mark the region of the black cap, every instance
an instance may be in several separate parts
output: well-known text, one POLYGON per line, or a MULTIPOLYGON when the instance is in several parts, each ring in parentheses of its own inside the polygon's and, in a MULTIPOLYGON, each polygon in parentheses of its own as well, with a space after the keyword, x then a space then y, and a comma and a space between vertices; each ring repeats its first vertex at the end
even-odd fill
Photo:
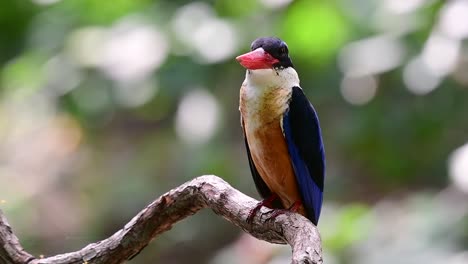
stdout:
POLYGON ((279 62, 272 66, 276 68, 281 68, 294 67, 289 54, 288 47, 286 43, 280 39, 276 37, 263 37, 255 39, 251 45, 251 51, 261 48, 268 53, 273 57, 279 60, 279 62))

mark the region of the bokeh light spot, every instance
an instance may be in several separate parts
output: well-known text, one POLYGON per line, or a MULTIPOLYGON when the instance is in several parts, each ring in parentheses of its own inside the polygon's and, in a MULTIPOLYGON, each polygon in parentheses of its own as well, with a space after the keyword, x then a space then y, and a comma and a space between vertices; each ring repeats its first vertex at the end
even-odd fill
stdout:
POLYGON ((192 144, 200 144, 209 140, 214 134, 218 125, 220 108, 215 98, 208 92, 204 89, 198 88, 188 93, 182 100, 178 108, 176 119, 176 132, 185 142, 192 144))
POLYGON ((374 37, 353 42, 345 46, 341 51, 339 55, 339 65, 342 71, 347 75, 359 76, 380 73, 390 70, 398 66, 401 62, 406 52, 401 40, 392 36, 382 35, 380 36, 374 37))
POLYGON ((454 38, 460 39, 468 37, 468 0, 455 0, 453 1, 448 1, 441 11, 439 25, 442 31, 454 38))
POLYGON ((137 107, 142 105, 146 103, 153 98, 156 93, 158 89, 156 85, 153 81, 146 80, 146 81, 118 83, 114 88, 115 95, 117 100, 119 104, 125 107, 137 107))
POLYGON ((53 90, 57 95, 63 95, 70 91, 78 86, 82 78, 81 73, 77 67, 66 58, 63 56, 59 55, 51 58, 44 66, 44 70, 46 77, 46 83, 47 89, 53 90))
POLYGON ((193 2, 182 7, 177 10, 173 17, 171 23, 172 31, 174 32, 176 39, 182 43, 185 50, 180 50, 181 48, 177 46, 177 50, 172 51, 178 54, 188 53, 194 47, 192 42, 196 35, 195 33, 206 20, 212 19, 215 15, 213 10, 210 6, 205 3, 199 2, 193 2))
POLYGON ((86 27, 78 29, 74 31, 69 35, 67 45, 67 52, 74 60, 77 64, 83 67, 96 67, 100 63, 102 56, 103 49, 103 45, 107 33, 105 28, 101 27, 97 27, 86 27))
POLYGON ((138 80, 146 78, 150 73, 161 65, 165 60, 168 54, 168 45, 165 35, 155 28, 140 21, 124 20, 116 25, 111 29, 107 40, 103 48, 104 53, 102 58, 101 69, 111 78, 118 81, 126 82, 138 80))
POLYGON ((421 6, 426 2, 428 1, 424 0, 384 0, 383 3, 385 8, 394 13, 399 14, 407 13, 415 11, 415 10, 421 6))
POLYGON ((203 3, 196 2, 187 5, 181 8, 175 15, 172 22, 172 28, 178 40, 183 46, 183 50, 175 50, 174 52, 180 54, 188 53, 192 55, 202 63, 215 63, 232 57, 238 46, 238 37, 237 31, 233 24, 227 20, 221 19, 216 17, 211 7, 203 3))
POLYGON ((235 28, 228 22, 220 19, 211 19, 202 24, 194 38, 193 43, 198 55, 202 62, 213 63, 221 61, 232 57, 237 48, 237 36, 235 28))
POLYGON ((468 143, 465 144, 457 149, 450 155, 448 163, 449 174, 455 186, 456 186, 461 190, 468 193, 468 143))
POLYGON ((433 73, 438 76, 444 76, 452 71, 457 61, 459 54, 461 44, 459 40, 448 38, 437 32, 434 32, 429 38, 425 44, 422 54, 422 59, 423 61, 431 71, 433 73))
POLYGON ((408 90, 415 94, 419 95, 423 95, 427 94, 433 90, 439 85, 441 81, 440 77, 436 76, 428 67, 422 60, 421 57, 416 57, 409 61, 407 65, 403 68, 403 80, 408 90))
POLYGON ((341 86, 341 93, 345 100, 354 105, 363 105, 371 101, 375 97, 377 90, 377 80, 374 76, 371 75, 367 76, 361 76, 357 77, 349 76, 345 76, 342 81, 341 86))

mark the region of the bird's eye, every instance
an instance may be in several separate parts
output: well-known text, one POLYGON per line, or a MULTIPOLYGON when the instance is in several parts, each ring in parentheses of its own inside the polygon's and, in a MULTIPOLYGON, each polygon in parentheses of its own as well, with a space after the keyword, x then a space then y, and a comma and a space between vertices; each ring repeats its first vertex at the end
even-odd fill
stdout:
POLYGON ((280 49, 280 53, 281 55, 285 55, 287 52, 286 47, 281 47, 280 49))

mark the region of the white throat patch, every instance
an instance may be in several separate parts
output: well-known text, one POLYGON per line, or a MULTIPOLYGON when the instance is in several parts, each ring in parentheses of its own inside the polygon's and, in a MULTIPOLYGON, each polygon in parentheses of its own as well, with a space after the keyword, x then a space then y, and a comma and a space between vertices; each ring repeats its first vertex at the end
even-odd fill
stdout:
POLYGON ((274 69, 269 69, 247 70, 246 75, 245 81, 247 86, 254 86, 261 89, 263 88, 267 89, 272 87, 291 88, 295 86, 299 86, 299 80, 298 75, 294 68, 288 67, 289 68, 276 70, 274 69))
POLYGON ((240 108, 245 123, 248 123, 248 129, 256 129, 262 126, 262 124, 268 123, 281 117, 288 108, 288 103, 292 94, 292 88, 299 85, 299 79, 297 73, 291 66, 287 68, 279 70, 270 69, 248 70, 243 84, 241 89, 240 108))

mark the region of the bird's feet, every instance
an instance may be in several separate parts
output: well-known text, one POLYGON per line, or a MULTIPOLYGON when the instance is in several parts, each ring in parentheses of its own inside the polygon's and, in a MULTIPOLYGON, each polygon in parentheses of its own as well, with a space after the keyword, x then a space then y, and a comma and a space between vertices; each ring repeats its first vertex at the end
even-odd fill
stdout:
POLYGON ((297 213, 302 204, 302 202, 298 200, 299 201, 295 201, 288 209, 276 209, 273 214, 272 214, 268 220, 270 221, 275 220, 275 218, 282 214, 286 213, 287 212, 293 212, 297 213))
POLYGON ((256 207, 251 210, 247 218, 247 223, 252 223, 253 219, 262 206, 265 206, 271 209, 273 202, 279 198, 277 194, 272 194, 271 196, 263 200, 256 205, 256 207))

